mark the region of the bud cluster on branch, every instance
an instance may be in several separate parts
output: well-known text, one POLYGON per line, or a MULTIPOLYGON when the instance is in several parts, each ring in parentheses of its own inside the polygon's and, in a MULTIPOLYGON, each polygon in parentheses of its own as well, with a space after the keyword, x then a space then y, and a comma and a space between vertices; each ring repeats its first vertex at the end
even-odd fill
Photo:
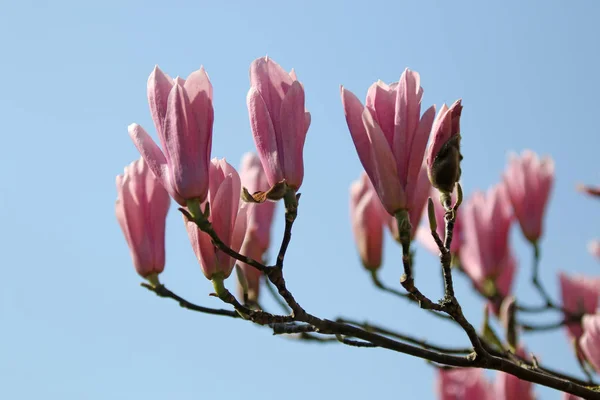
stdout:
MULTIPOLYGON (((398 82, 388 84, 378 81, 369 88, 364 105, 352 92, 341 86, 341 101, 346 121, 364 171, 350 187, 350 219, 360 259, 376 287, 397 296, 450 323, 458 324, 470 342, 468 349, 427 342, 379 325, 343 317, 321 318, 302 308, 286 285, 283 270, 294 223, 299 213, 300 189, 304 178, 303 149, 311 118, 305 106, 305 89, 293 70, 289 73, 267 56, 254 61, 250 68, 250 89, 247 96, 250 125, 258 155, 248 153, 243 158, 240 173, 224 159, 211 158, 214 115, 212 83, 202 67, 185 78, 171 78, 156 66, 147 83, 148 100, 160 147, 139 124, 129 125, 129 134, 142 156, 117 177, 116 215, 130 249, 136 272, 148 281, 142 285, 159 296, 172 299, 189 310, 244 320, 270 329, 272 333, 299 340, 339 343, 355 347, 378 347, 428 360, 438 369, 437 389, 440 399, 533 399, 534 383, 565 392, 565 399, 600 399, 600 387, 594 383, 593 374, 600 371, 600 317, 597 313, 600 279, 560 273, 561 303, 553 299, 539 280, 540 248, 545 211, 554 182, 554 162, 528 151, 510 157, 503 179, 484 193, 478 191, 464 199, 461 184, 461 99, 438 110, 433 105, 421 113, 423 90, 418 72, 405 69, 398 82), (193 250, 206 278, 213 282, 214 295, 225 303, 224 310, 195 305, 168 289, 158 278, 165 266, 165 224, 171 197, 178 205, 193 250), (542 365, 535 354, 528 353, 521 337, 527 332, 564 328, 587 380, 542 365), (532 250, 531 284, 540 298, 540 305, 522 304, 511 288, 519 267, 509 241, 510 228, 516 221, 532 250), (416 239, 439 257, 440 273, 444 283, 444 296, 437 301, 421 291, 413 274, 412 244, 416 239), (464 315, 452 280, 455 273, 464 274, 485 302, 483 327, 477 330, 464 315), (399 284, 381 281, 378 274, 383 262, 383 241, 388 230, 401 249, 402 273, 399 284), (272 264, 264 260, 272 242, 270 232, 276 205, 279 200, 284 200, 285 230, 272 264), (282 314, 273 313, 260 306, 264 288, 281 304, 282 314), (546 325, 530 323, 529 316, 536 313, 554 313, 561 319, 546 325), (499 371, 494 385, 483 375, 483 369, 499 371), (236 296, 226 287, 235 268, 236 296), (490 321, 497 319, 504 332, 496 332, 490 321)), ((600 195, 600 189, 581 186, 581 190, 595 196, 600 195)), ((594 241, 589 250, 598 256, 600 246, 594 241)))

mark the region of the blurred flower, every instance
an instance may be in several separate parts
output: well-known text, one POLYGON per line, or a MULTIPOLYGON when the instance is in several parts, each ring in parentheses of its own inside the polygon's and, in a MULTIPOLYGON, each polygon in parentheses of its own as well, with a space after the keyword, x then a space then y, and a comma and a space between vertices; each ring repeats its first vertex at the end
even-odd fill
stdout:
MULTIPOLYGON (((587 277, 582 275, 574 276, 569 276, 561 271, 559 278, 563 309, 574 315, 591 314, 595 313, 598 306, 598 297, 600 294, 600 279, 587 277)), ((581 321, 575 321, 567 325, 568 332, 571 337, 578 338, 582 335, 581 321)))
POLYGON ((504 184, 498 184, 490 189, 485 195, 480 192, 475 193, 462 208, 462 229, 464 241, 461 250, 461 265, 481 293, 488 297, 500 296, 502 298, 509 294, 516 266, 516 262, 509 245, 509 229, 513 220, 504 184))
MULTIPOLYGON (((245 237, 241 246, 240 253, 249 257, 255 260, 262 261, 263 257, 270 245, 270 232, 276 203, 267 201, 263 203, 254 205, 252 212, 248 217, 248 224, 245 237)), ((252 153, 248 153, 243 156, 240 172, 241 184, 251 193, 259 191, 267 191, 270 186, 260 160, 258 156, 252 153)), ((259 297, 261 272, 255 268, 244 263, 239 262, 248 284, 248 299, 256 303, 259 297)))
POLYGON ((600 372, 600 314, 595 314, 593 315, 585 315, 582 321, 583 333, 580 339, 580 348, 585 358, 594 368, 598 372, 600 372))
POLYGON ((532 243, 536 243, 543 233, 542 225, 545 211, 554 180, 554 161, 547 157, 540 160, 536 153, 529 151, 524 151, 520 157, 514 154, 510 155, 508 166, 504 175, 504 180, 510 200, 524 236, 532 243))
POLYGON ((457 368, 448 370, 438 369, 437 390, 439 400, 494 400, 494 395, 493 388, 490 382, 486 380, 485 376, 482 369, 474 368, 457 368))
POLYGON ((350 214, 355 241, 364 267, 370 270, 376 270, 380 267, 382 262, 383 240, 383 225, 385 220, 392 218, 385 212, 377 195, 373 187, 366 174, 363 172, 359 180, 352 183, 350 190, 350 214))

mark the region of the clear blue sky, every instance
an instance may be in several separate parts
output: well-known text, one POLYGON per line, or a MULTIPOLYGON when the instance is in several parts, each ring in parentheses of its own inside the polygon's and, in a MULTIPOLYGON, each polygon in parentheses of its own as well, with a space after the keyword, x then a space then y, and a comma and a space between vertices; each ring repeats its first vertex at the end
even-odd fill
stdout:
MULTIPOLYGON (((450 345, 467 344, 466 336, 453 326, 424 315, 422 311, 375 290, 359 264, 348 223, 348 187, 362 169, 348 133, 339 96, 340 83, 362 98, 374 80, 396 81, 406 66, 421 73, 426 106, 463 98, 464 187, 467 193, 497 182, 509 151, 530 148, 556 158, 557 179, 542 247, 544 282, 556 296, 558 269, 598 275, 600 265, 586 253, 586 241, 600 234, 598 204, 574 191, 576 181, 599 183, 597 105, 600 82, 598 49, 600 5, 594 0, 521 2, 372 1, 362 2, 324 1, 284 2, 24 1, 4 1, 0 9, 2 156, 0 160, 0 237, 2 285, 0 292, 0 399, 175 399, 238 398, 261 399, 346 398, 433 399, 433 369, 421 360, 381 350, 298 343, 271 336, 267 330, 232 320, 192 313, 141 288, 114 214, 114 177, 139 154, 127 135, 127 125, 136 121, 154 133, 146 99, 146 80, 156 63, 171 76, 188 74, 204 64, 214 85, 215 113, 213 156, 225 157, 237 167, 243 153, 253 148, 245 102, 250 61, 267 54, 287 69, 295 68, 306 89, 306 104, 313 117, 305 148, 306 169, 300 213, 285 266, 288 285, 306 309, 326 318, 344 315, 369 320, 450 345)), ((168 217, 166 285, 178 293, 205 306, 219 306, 192 252, 179 214, 174 207, 168 217)), ((579 374, 564 333, 527 335, 528 349, 537 352, 544 363, 579 374)), ((436 259, 417 248, 416 273, 420 288, 435 298, 442 292, 436 259)), ((511 239, 521 260, 517 293, 532 302, 536 299, 527 283, 531 256, 516 228, 511 239)), ((468 317, 479 325, 483 305, 460 277, 456 289, 468 317)), ((396 286, 401 273, 399 248, 387 242, 383 275, 387 282, 396 286)), ((557 392, 536 389, 542 399, 559 399, 557 392)), ((280 238, 282 219, 279 214, 273 237, 280 238)))

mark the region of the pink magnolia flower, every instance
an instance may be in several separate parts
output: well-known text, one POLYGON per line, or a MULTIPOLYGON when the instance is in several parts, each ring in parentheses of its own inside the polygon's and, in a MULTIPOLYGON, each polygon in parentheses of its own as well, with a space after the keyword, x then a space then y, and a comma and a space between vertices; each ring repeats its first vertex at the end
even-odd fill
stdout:
POLYGON ((493 386, 485 377, 483 370, 475 368, 458 368, 448 370, 438 369, 437 391, 439 400, 494 400, 493 386))
POLYGON ((177 203, 186 207, 186 200, 198 199, 201 203, 205 200, 208 190, 209 170, 214 115, 212 102, 213 90, 209 78, 203 68, 190 74, 186 80, 180 78, 172 79, 156 66, 149 78, 147 88, 151 113, 163 150, 159 148, 144 129, 139 124, 131 124, 128 128, 131 138, 152 171, 177 203))
POLYGON ((596 239, 597 240, 593 240, 588 243, 588 250, 590 254, 599 259, 600 259, 600 240, 596 239))
POLYGON ((585 400, 579 397, 565 392, 563 395, 562 400, 585 400))
POLYGON ((165 262, 165 231, 166 217, 170 203, 169 195, 152 173, 143 159, 135 161, 125 168, 124 174, 117 176, 116 181, 118 195, 116 203, 116 216, 129 246, 136 272, 143 277, 147 277, 152 274, 159 274, 164 270, 165 262))
POLYGON ((516 267, 516 262, 509 246, 509 229, 513 220, 504 184, 498 184, 490 189, 485 195, 480 192, 475 193, 462 208, 462 229, 464 242, 461 248, 461 262, 462 266, 480 292, 487 296, 493 295, 488 288, 490 282, 494 282, 498 295, 505 296, 509 293, 516 267))
POLYGON ((415 205, 415 197, 426 147, 435 115, 435 106, 430 107, 421 117, 420 112, 423 90, 420 85, 420 77, 418 73, 405 69, 399 81, 388 86, 379 80, 369 88, 365 107, 351 91, 341 87, 341 95, 347 123, 360 160, 373 185, 386 211, 393 216, 398 210, 411 210, 415 205))
MULTIPOLYGON (((598 298, 600 294, 600 279, 587 277, 582 275, 570 276, 562 272, 559 275, 559 279, 563 308, 570 313, 575 315, 586 314, 591 314, 595 313, 598 306, 598 298)), ((567 329, 570 336, 574 338, 579 338, 582 334, 581 322, 572 322, 567 325, 567 329)))
POLYGON ((362 173, 360 179, 352 184, 350 190, 350 214, 353 231, 359 254, 361 258, 364 267, 370 270, 375 270, 381 267, 383 246, 383 224, 385 219, 391 218, 383 209, 378 197, 373 187, 366 174, 362 173))
MULTIPOLYGON (((496 377, 495 388, 496 395, 495 400, 534 400, 535 398, 533 390, 534 385, 530 382, 522 380, 512 375, 499 371, 496 377)), ((524 357, 526 352, 520 347, 517 351, 518 356, 524 357)))
POLYGON ((514 154, 510 155, 508 167, 504 175, 504 180, 511 203, 524 235, 528 240, 534 243, 541 237, 544 214, 553 184, 554 178, 554 161, 549 158, 540 159, 536 154, 530 151, 524 151, 520 157, 514 154))
POLYGON ((600 372, 600 314, 596 314, 592 315, 585 315, 582 322, 583 328, 583 333, 580 339, 580 348, 585 358, 594 368, 598 372, 600 372))
POLYGON ((250 77, 251 87, 247 96, 247 103, 252 131, 257 150, 269 183, 271 187, 284 180, 295 190, 299 189, 302 183, 304 174, 303 155, 303 149, 307 132, 310 124, 310 113, 305 111, 305 95, 303 85, 298 81, 294 71, 287 73, 284 69, 271 59, 267 57, 262 57, 252 62, 250 69, 250 77))
MULTIPOLYGON (((270 241, 270 232, 276 203, 267 201, 263 203, 254 205, 252 212, 248 217, 248 224, 245 237, 240 252, 247 256, 260 261, 269 247, 270 241)), ((240 172, 242 185, 251 193, 259 191, 267 191, 270 186, 260 160, 258 156, 252 153, 248 153, 243 156, 240 172)), ((241 262, 240 265, 248 283, 248 295, 250 300, 257 301, 259 293, 259 284, 262 273, 253 267, 241 262)))
MULTIPOLYGON (((239 251, 246 232, 249 209, 250 205, 241 202, 241 184, 239 175, 234 168, 223 159, 218 160, 213 158, 210 165, 210 186, 207 199, 210 205, 210 213, 209 220, 220 239, 233 250, 239 251)), ((194 251, 201 265, 204 274, 209 280, 218 273, 224 278, 229 277, 236 261, 214 246, 209 235, 199 230, 195 223, 191 221, 186 221, 187 232, 194 251)), ((203 210, 206 205, 201 205, 203 210)))
POLYGON ((434 122, 432 130, 433 138, 427 152, 427 162, 429 178, 433 186, 446 193, 452 193, 455 185, 460 178, 461 173, 460 162, 462 159, 460 152, 460 117, 462 112, 462 108, 461 100, 458 100, 449 108, 444 104, 440 110, 434 122))
MULTIPOLYGON (((423 218, 425 221, 418 228, 416 235, 417 240, 429 251, 435 254, 439 254, 439 249, 432 236, 430 230, 428 216, 424 214, 423 218)), ((434 205, 435 216, 437 224, 437 233, 443 241, 445 237, 445 211, 440 201, 438 200, 439 194, 437 190, 432 188, 429 194, 433 201, 434 205)), ((462 208, 458 208, 455 221, 450 252, 454 255, 458 255, 461 246, 463 241, 462 236, 462 208)), ((456 190, 451 197, 452 204, 456 204, 456 190)))

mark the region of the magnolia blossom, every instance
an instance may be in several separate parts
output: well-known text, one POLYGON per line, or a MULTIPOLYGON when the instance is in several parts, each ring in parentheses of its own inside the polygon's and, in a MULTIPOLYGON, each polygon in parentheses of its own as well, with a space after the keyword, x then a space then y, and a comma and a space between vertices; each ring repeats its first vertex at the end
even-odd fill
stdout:
MULTIPOLYGON (((251 205, 241 202, 240 198, 241 192, 241 184, 239 175, 232 166, 223 159, 219 160, 215 159, 211 160, 210 171, 210 186, 208 196, 210 207, 210 213, 209 220, 218 236, 224 243, 235 251, 239 251, 246 233, 248 212, 251 205)), ((235 260, 214 246, 210 236, 199 229, 193 221, 186 221, 187 232, 194 251, 201 265, 204 275, 210 280, 218 274, 223 278, 227 278, 231 274, 235 260)))
POLYGON ((410 210, 415 207, 417 189, 427 143, 435 115, 435 106, 430 107, 421 117, 420 109, 423 90, 420 85, 420 77, 418 73, 406 69, 400 78, 399 82, 388 85, 380 81, 376 82, 369 88, 365 107, 353 93, 342 87, 341 96, 347 123, 360 160, 373 185, 384 207, 389 214, 393 215, 400 210, 410 210))
MULTIPOLYGON (((272 202, 265 202, 260 204, 254 204, 252 212, 248 217, 248 224, 245 237, 240 250, 241 253, 253 259, 261 261, 270 244, 270 234, 276 203, 272 202)), ((251 193, 259 191, 267 191, 270 186, 260 160, 258 156, 252 153, 248 153, 243 156, 240 172, 241 184, 251 193)), ((254 301, 258 300, 261 272, 255 268, 244 263, 239 263, 245 276, 248 286, 248 296, 250 300, 254 301)))
POLYGON ((382 262, 383 240, 383 227, 384 221, 391 217, 385 213, 374 189, 366 174, 362 173, 360 179, 352 184, 350 190, 350 214, 353 231, 359 254, 364 267, 371 270, 375 270, 379 268, 382 262))
POLYGON ((486 379, 482 369, 472 368, 459 368, 447 370, 438 369, 437 390, 439 400, 495 400, 493 388, 492 384, 486 379))
POLYGON ((129 246, 136 272, 143 277, 161 273, 164 269, 165 263, 165 231, 166 217, 170 203, 169 195, 148 167, 144 159, 135 161, 125 168, 124 174, 117 176, 116 181, 118 197, 116 203, 116 216, 129 246))
POLYGON ((185 207, 188 200, 204 201, 208 190, 209 170, 214 114, 212 102, 213 90, 209 78, 203 68, 190 74, 186 80, 180 78, 172 79, 161 71, 157 66, 149 77, 147 89, 151 113, 163 150, 163 152, 140 125, 132 124, 127 128, 134 143, 152 171, 172 197, 181 205, 185 207))
POLYGON ((600 372, 600 314, 595 314, 593 315, 585 315, 582 322, 583 328, 583 334, 579 340, 582 353, 586 359, 594 368, 598 372, 600 372))
MULTIPOLYGON (((598 306, 598 297, 600 294, 600 279, 596 278, 592 278, 580 275, 576 276, 570 276, 562 272, 559 275, 560 287, 562 299, 562 307, 571 314, 577 315, 586 314, 591 314, 595 313, 598 306)), ((581 323, 576 321, 568 324, 567 327, 568 332, 571 337, 578 338, 583 334, 582 330, 581 323)))
POLYGON ((510 155, 509 163, 504 176, 504 180, 511 203, 524 235, 528 240, 534 243, 538 241, 542 233, 543 218, 554 180, 554 161, 549 158, 540 159, 536 154, 530 151, 524 151, 520 157, 514 154, 510 155))
POLYGON ((461 248, 461 264, 465 271, 473 281, 478 290, 487 296, 499 295, 503 297, 509 293, 516 267, 516 262, 509 245, 509 229, 513 220, 504 185, 500 184, 490 189, 485 195, 479 192, 475 193, 462 208, 462 229, 464 242, 461 248), (490 292, 488 283, 493 283, 497 293, 490 292))
POLYGON ((306 112, 304 87, 298 80, 293 70, 288 74, 284 69, 271 59, 263 56, 252 63, 250 69, 250 77, 251 87, 247 96, 247 103, 252 132, 258 153, 266 174, 270 187, 284 180, 293 190, 298 190, 302 184, 304 172, 303 159, 303 149, 307 132, 310 124, 310 113, 306 112))
POLYGON ((427 152, 427 159, 428 175, 431 182, 434 187, 445 193, 452 193, 456 184, 460 178, 461 174, 460 162, 462 159, 460 152, 460 118, 462 111, 462 107, 461 100, 458 100, 448 108, 445 103, 440 110, 434 122, 432 130, 432 141, 427 152))

